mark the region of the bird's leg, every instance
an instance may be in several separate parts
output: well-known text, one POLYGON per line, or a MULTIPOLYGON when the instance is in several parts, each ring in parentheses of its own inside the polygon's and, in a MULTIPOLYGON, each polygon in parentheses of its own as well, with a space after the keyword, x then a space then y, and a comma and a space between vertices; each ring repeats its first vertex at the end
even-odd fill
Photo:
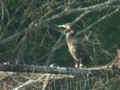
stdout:
POLYGON ((74 63, 76 64, 74 65, 76 69, 77 68, 79 67, 79 62, 75 60, 74 63))
POLYGON ((82 59, 80 57, 79 62, 79 68, 83 68, 82 59))
POLYGON ((82 60, 80 60, 79 64, 79 68, 82 68, 83 67, 82 60))
POLYGON ((82 62, 76 61, 77 60, 74 61, 75 65, 74 64, 75 68, 83 68, 83 66, 82 62))
POLYGON ((83 68, 84 67, 82 63, 80 63, 79 66, 79 68, 83 68))

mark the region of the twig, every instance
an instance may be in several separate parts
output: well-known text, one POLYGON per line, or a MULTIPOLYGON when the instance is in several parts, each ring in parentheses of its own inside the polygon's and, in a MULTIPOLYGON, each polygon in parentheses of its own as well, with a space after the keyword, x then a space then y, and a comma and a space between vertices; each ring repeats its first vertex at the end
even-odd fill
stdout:
POLYGON ((80 11, 92 10, 92 11, 100 9, 101 11, 101 8, 110 7, 108 6, 114 2, 119 1, 117 0, 108 0, 102 3, 91 6, 83 8, 79 8, 73 9, 71 10, 72 14, 74 12, 79 12, 77 11, 81 12, 80 11))
MULTIPOLYGON (((55 79, 53 80, 58 79, 69 78, 73 78, 73 76, 71 75, 67 76, 69 75, 63 75, 57 74, 59 75, 51 74, 52 75, 48 74, 42 74, 38 75, 40 77, 36 79, 30 79, 26 81, 26 82, 21 84, 12 90, 18 90, 28 85, 38 82, 43 82, 43 85, 44 87, 45 88, 47 87, 45 86, 44 85, 47 85, 46 81, 47 83, 50 79, 51 80, 55 79), (49 76, 49 77, 48 78, 48 76, 49 76), (44 84, 44 83, 45 83, 46 84, 44 84)), ((44 90, 46 90, 44 89, 42 89, 44 90)))
POLYGON ((46 76, 46 80, 47 78, 48 80, 44 81, 42 88, 42 90, 46 90, 47 84, 48 86, 49 79, 49 78, 53 75, 49 74, 46 76))
POLYGON ((23 87, 36 82, 40 81, 44 76, 43 76, 35 80, 33 80, 31 79, 22 84, 12 90, 18 90, 23 87))
POLYGON ((86 11, 79 16, 74 19, 71 24, 72 25, 73 25, 77 22, 83 17, 89 13, 90 13, 89 9, 88 11, 86 11))
POLYGON ((95 25, 99 23, 105 19, 111 16, 117 12, 118 12, 120 8, 115 9, 112 13, 111 11, 111 13, 104 16, 97 20, 93 23, 88 26, 84 29, 78 32, 77 35, 79 35, 84 32, 86 32, 95 25))
POLYGON ((49 65, 51 61, 51 57, 52 58, 54 54, 53 54, 57 49, 61 47, 61 45, 60 44, 62 40, 64 35, 62 33, 56 42, 51 49, 51 51, 50 51, 47 59, 45 64, 48 65, 49 65), (52 54, 51 55, 51 53, 52 53, 52 54))
POLYGON ((89 10, 92 11, 100 9, 99 10, 106 8, 104 7, 110 7, 108 6, 114 2, 119 1, 117 0, 109 0, 100 4, 98 4, 91 6, 83 8, 78 7, 78 8, 73 9, 66 11, 68 12, 64 11, 63 11, 57 14, 52 16, 52 17, 47 19, 46 21, 54 20, 59 18, 65 15, 69 15, 76 12, 80 12, 89 10))

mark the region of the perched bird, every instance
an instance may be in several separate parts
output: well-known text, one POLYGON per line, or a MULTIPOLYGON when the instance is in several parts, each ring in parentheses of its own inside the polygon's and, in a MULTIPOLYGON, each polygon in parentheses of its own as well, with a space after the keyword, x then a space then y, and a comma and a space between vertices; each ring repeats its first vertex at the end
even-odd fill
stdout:
POLYGON ((69 51, 71 54, 74 60, 75 66, 76 68, 81 67, 83 67, 83 65, 88 65, 90 61, 89 60, 89 55, 90 57, 88 50, 88 48, 81 42, 80 41, 76 36, 75 37, 76 31, 73 29, 72 29, 70 24, 66 24, 62 25, 57 25, 57 27, 64 30, 66 40, 69 51))

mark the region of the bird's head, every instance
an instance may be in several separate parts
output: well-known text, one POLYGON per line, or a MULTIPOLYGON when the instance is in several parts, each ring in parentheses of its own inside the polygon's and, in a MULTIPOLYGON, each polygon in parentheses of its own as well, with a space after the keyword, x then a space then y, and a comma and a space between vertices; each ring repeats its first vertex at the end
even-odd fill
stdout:
POLYGON ((72 27, 68 24, 63 24, 65 25, 57 25, 57 27, 65 30, 70 30, 71 28, 72 27))
POLYGON ((70 24, 62 24, 64 25, 59 25, 55 26, 59 29, 57 30, 64 33, 66 37, 73 38, 75 36, 76 32, 73 28, 75 28, 70 24))
POLYGON ((71 27, 71 24, 64 24, 62 25, 56 25, 57 28, 61 30, 59 31, 64 31, 65 34, 70 32, 73 33, 74 33, 74 31, 71 27))

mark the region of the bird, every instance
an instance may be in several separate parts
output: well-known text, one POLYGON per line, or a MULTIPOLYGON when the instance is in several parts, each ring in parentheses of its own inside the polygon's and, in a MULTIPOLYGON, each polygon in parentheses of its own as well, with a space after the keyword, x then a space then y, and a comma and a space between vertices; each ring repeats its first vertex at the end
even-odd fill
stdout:
POLYGON ((89 59, 90 53, 89 55, 89 51, 86 45, 79 40, 76 36, 76 31, 72 28, 71 24, 64 24, 62 25, 57 25, 57 28, 59 28, 63 30, 65 35, 66 41, 69 51, 72 56, 74 60, 74 64, 75 62, 74 67, 76 68, 80 68, 84 67, 84 66, 89 64, 90 63, 89 59))

